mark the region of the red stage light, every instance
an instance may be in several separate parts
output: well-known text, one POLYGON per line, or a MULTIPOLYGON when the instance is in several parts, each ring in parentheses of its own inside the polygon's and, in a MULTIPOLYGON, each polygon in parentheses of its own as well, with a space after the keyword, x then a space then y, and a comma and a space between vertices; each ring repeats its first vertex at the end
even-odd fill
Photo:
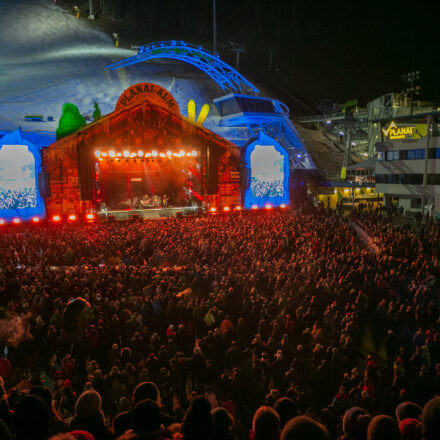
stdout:
POLYGON ((222 209, 226 212, 230 211, 230 208, 227 206, 226 206, 222 209))
POLYGON ((87 214, 86 217, 87 220, 93 220, 94 218, 94 214, 87 214))
POLYGON ((284 209, 285 207, 286 209, 286 203, 285 205, 284 203, 280 205, 280 208, 284 209))
POLYGON ((19 224, 21 221, 19 218, 15 218, 11 221, 15 224, 19 224))
POLYGON ((252 209, 254 210, 258 209, 258 206, 256 205, 252 205, 252 209))
POLYGON ((240 206, 236 206, 235 208, 236 210, 240 210, 243 208, 240 206))
POLYGON ((71 221, 75 221, 76 219, 76 215, 72 214, 68 216, 68 219, 71 221))
POLYGON ((212 207, 209 209, 211 213, 213 213, 217 211, 217 208, 213 207, 212 207))
POLYGON ((266 204, 265 206, 265 210, 266 209, 268 210, 272 208, 272 205, 270 204, 266 204))
POLYGON ((5 220, 4 219, 0 219, 0 225, 4 225, 5 224, 5 220))
POLYGON ((39 217, 33 217, 32 220, 34 223, 38 223, 40 221, 39 217))
POLYGON ((62 219, 61 218, 59 215, 54 215, 52 218, 53 221, 58 222, 62 219))

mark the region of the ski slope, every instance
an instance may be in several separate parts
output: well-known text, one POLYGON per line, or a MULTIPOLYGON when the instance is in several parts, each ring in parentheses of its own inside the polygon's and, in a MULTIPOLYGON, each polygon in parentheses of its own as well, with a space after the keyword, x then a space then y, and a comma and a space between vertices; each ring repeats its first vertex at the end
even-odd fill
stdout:
MULTIPOLYGON (((24 132, 54 133, 57 128, 62 106, 66 101, 75 104, 83 115, 92 115, 94 100, 98 102, 103 115, 112 112, 120 94, 131 85, 140 82, 154 82, 166 88, 176 99, 183 115, 187 115, 187 101, 194 98, 198 109, 205 103, 223 94, 218 86, 205 74, 191 66, 177 61, 160 60, 143 63, 112 71, 106 68, 108 64, 133 55, 134 51, 114 47, 111 37, 92 28, 86 19, 77 19, 49 0, 0 0, 0 131, 11 130, 21 127, 24 132), (27 122, 23 117, 30 114, 44 115, 44 122, 27 122), (47 121, 47 117, 53 117, 53 122, 47 121)), ((218 116, 212 104, 211 113, 204 125, 218 132, 225 131, 218 127, 218 116)))

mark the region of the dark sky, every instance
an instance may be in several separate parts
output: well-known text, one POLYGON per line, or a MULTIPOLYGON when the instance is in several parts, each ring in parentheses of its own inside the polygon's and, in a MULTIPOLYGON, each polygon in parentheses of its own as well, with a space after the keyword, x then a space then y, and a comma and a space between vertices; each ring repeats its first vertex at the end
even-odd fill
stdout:
MULTIPOLYGON (((421 71, 421 98, 440 102, 440 82, 438 78, 440 17, 439 1, 415 0, 372 0, 368 1, 350 0, 216 0, 217 6, 219 51, 223 59, 233 63, 233 57, 228 47, 231 42, 242 43, 246 46, 247 53, 242 56, 241 70, 259 82, 264 80, 264 73, 268 65, 270 47, 276 47, 275 66, 280 70, 274 77, 279 76, 295 91, 299 91, 311 98, 311 102, 327 98, 338 103, 357 97, 362 104, 392 90, 398 92, 407 87, 400 76, 412 69, 421 71)), ((183 39, 212 49, 212 0, 105 0, 107 11, 113 8, 133 28, 142 33, 143 42, 165 39, 183 39)))

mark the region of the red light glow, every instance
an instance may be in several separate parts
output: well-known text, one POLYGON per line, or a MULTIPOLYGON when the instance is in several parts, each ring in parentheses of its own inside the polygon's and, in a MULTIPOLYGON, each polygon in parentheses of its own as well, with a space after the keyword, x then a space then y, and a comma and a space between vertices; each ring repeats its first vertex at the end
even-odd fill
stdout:
POLYGON ((226 206, 222 209, 226 212, 230 211, 230 207, 226 206))
POLYGON ((94 218, 94 214, 87 214, 86 217, 87 220, 93 220, 94 218))
POLYGON ((53 221, 58 222, 62 219, 61 218, 59 215, 54 215, 52 218, 53 221))
POLYGON ((258 206, 256 205, 252 205, 252 209, 254 210, 258 209, 258 206))
POLYGON ((38 223, 40 221, 39 217, 33 217, 32 220, 34 223, 38 223))
POLYGON ((208 210, 210 210, 211 213, 212 211, 212 213, 217 211, 218 210, 214 207, 212 207, 208 210))
POLYGON ((75 221, 76 219, 76 215, 72 214, 70 215, 69 215, 68 219, 71 221, 75 221))
POLYGON ((268 210, 272 208, 272 205, 268 204, 266 204, 265 206, 265 210, 266 209, 268 210))
POLYGON ((19 218, 15 218, 11 221, 15 224, 19 224, 21 221, 19 218))

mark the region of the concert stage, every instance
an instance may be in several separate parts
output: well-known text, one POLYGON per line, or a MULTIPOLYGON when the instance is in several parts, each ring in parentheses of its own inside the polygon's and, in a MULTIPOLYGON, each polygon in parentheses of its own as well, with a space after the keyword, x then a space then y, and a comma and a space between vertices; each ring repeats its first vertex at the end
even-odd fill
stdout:
POLYGON ((102 218, 128 219, 135 215, 141 218, 157 218, 182 215, 196 211, 195 205, 232 206, 240 204, 240 149, 235 145, 181 114, 176 101, 165 89, 155 84, 141 83, 132 86, 122 94, 113 112, 90 124, 58 140, 43 151, 43 163, 46 175, 45 202, 48 215, 79 215, 93 213, 102 218))
POLYGON ((183 207, 164 207, 144 209, 122 210, 101 211, 97 212, 97 216, 101 219, 128 220, 133 218, 144 219, 156 219, 180 216, 193 215, 201 211, 200 207, 185 206, 183 207))

